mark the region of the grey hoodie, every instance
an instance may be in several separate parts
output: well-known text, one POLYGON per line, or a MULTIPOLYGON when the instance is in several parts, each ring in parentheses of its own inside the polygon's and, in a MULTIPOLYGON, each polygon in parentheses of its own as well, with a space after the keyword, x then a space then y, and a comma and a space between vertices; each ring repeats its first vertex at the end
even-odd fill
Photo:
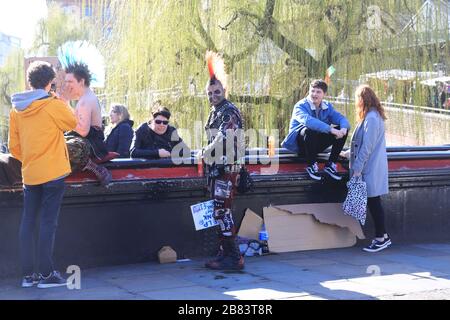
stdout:
POLYGON ((24 111, 27 107, 31 105, 32 102, 46 97, 49 97, 49 93, 46 91, 42 89, 38 89, 36 90, 26 91, 21 93, 13 94, 11 98, 11 102, 14 108, 18 111, 24 111))

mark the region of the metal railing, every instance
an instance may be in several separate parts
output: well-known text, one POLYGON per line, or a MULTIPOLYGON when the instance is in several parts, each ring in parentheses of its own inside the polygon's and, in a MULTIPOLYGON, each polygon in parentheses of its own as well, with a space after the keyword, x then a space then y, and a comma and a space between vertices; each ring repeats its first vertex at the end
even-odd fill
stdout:
MULTIPOLYGON (((429 113, 435 113, 442 114, 450 116, 450 109, 447 109, 431 107, 420 106, 405 104, 394 103, 386 101, 380 101, 383 106, 393 108, 406 110, 426 112, 429 113)), ((334 97, 328 96, 330 97, 326 97, 327 100, 333 103, 338 104, 352 104, 354 103, 354 99, 334 97)))

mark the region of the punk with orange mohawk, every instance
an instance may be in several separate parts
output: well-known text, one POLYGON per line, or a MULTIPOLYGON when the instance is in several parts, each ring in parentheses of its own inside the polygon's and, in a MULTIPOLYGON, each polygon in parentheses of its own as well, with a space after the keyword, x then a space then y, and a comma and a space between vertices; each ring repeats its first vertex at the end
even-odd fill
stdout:
POLYGON ((225 66, 223 58, 218 53, 211 51, 207 51, 205 56, 205 60, 207 61, 208 68, 210 79, 209 83, 214 84, 217 79, 221 83, 225 90, 227 87, 227 75, 225 70, 225 66))
POLYGON ((212 107, 205 128, 208 140, 208 144, 202 151, 203 158, 206 164, 208 187, 211 192, 211 196, 214 201, 214 218, 220 227, 219 238, 220 248, 216 258, 205 263, 206 268, 220 270, 240 270, 244 268, 244 260, 240 252, 237 240, 236 231, 233 219, 232 208, 233 198, 237 184, 239 173, 237 162, 245 153, 245 146, 243 136, 243 122, 239 111, 235 105, 226 99, 227 77, 223 58, 217 52, 207 51, 205 57, 209 73, 209 79, 206 89, 208 99, 212 107))

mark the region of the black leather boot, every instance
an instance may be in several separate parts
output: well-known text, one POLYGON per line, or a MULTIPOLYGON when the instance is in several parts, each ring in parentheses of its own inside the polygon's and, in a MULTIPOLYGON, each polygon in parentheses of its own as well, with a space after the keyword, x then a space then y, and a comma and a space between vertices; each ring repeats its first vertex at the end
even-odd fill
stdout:
POLYGON ((244 267, 244 260, 243 256, 241 256, 236 235, 228 237, 223 237, 222 246, 223 244, 223 257, 220 259, 216 259, 208 262, 204 265, 208 268, 216 270, 242 270, 244 267))

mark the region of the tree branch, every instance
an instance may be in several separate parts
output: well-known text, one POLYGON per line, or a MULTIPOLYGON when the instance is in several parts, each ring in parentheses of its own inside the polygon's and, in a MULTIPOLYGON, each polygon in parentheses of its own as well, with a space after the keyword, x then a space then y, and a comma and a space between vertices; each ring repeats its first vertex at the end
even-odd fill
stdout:
POLYGON ((379 51, 379 49, 375 47, 365 48, 359 47, 361 48, 352 48, 342 52, 334 57, 333 60, 336 61, 337 61, 345 57, 347 57, 353 55, 358 55, 363 53, 365 49, 372 53, 375 53, 379 51))
POLYGON ((280 49, 289 54, 291 58, 297 61, 307 69, 308 77, 316 75, 319 69, 319 63, 311 56, 309 52, 304 49, 288 39, 280 32, 275 28, 273 28, 270 33, 270 38, 280 49))
POLYGON ((219 25, 219 26, 222 30, 227 31, 229 26, 236 20, 237 20, 238 16, 239 15, 235 12, 233 15, 233 16, 229 22, 224 26, 223 27, 219 25))
POLYGON ((0 96, 3 101, 6 105, 9 105, 11 102, 11 98, 9 94, 8 95, 8 91, 11 81, 7 73, 0 72, 0 96))
POLYGON ((266 6, 262 21, 260 23, 259 28, 265 36, 269 37, 270 38, 271 37, 274 21, 273 16, 275 5, 275 0, 266 0, 266 6))
POLYGON ((381 22, 391 33, 392 34, 396 34, 397 32, 395 28, 390 25, 386 19, 385 20, 383 16, 381 18, 381 22))
POLYGON ((197 8, 194 20, 193 26, 197 31, 200 36, 204 41, 205 42, 208 49, 213 50, 217 52, 217 49, 215 44, 211 37, 205 29, 201 20, 200 15, 197 8))
POLYGON ((288 39, 280 32, 276 26, 273 16, 275 5, 275 0, 266 0, 266 7, 263 19, 260 24, 259 28, 265 36, 273 41, 280 49, 289 54, 291 58, 298 61, 302 65, 306 67, 308 77, 315 75, 319 69, 319 63, 310 55, 308 51, 288 39))
POLYGON ((231 71, 234 67, 235 63, 236 63, 252 54, 259 46, 260 45, 258 42, 254 42, 256 43, 250 45, 245 49, 241 52, 232 56, 229 56, 229 67, 231 71))
POLYGON ((242 95, 238 95, 230 94, 229 99, 230 97, 230 101, 237 103, 248 103, 256 105, 267 104, 269 104, 277 106, 281 106, 282 104, 282 100, 269 95, 261 96, 242 95))

